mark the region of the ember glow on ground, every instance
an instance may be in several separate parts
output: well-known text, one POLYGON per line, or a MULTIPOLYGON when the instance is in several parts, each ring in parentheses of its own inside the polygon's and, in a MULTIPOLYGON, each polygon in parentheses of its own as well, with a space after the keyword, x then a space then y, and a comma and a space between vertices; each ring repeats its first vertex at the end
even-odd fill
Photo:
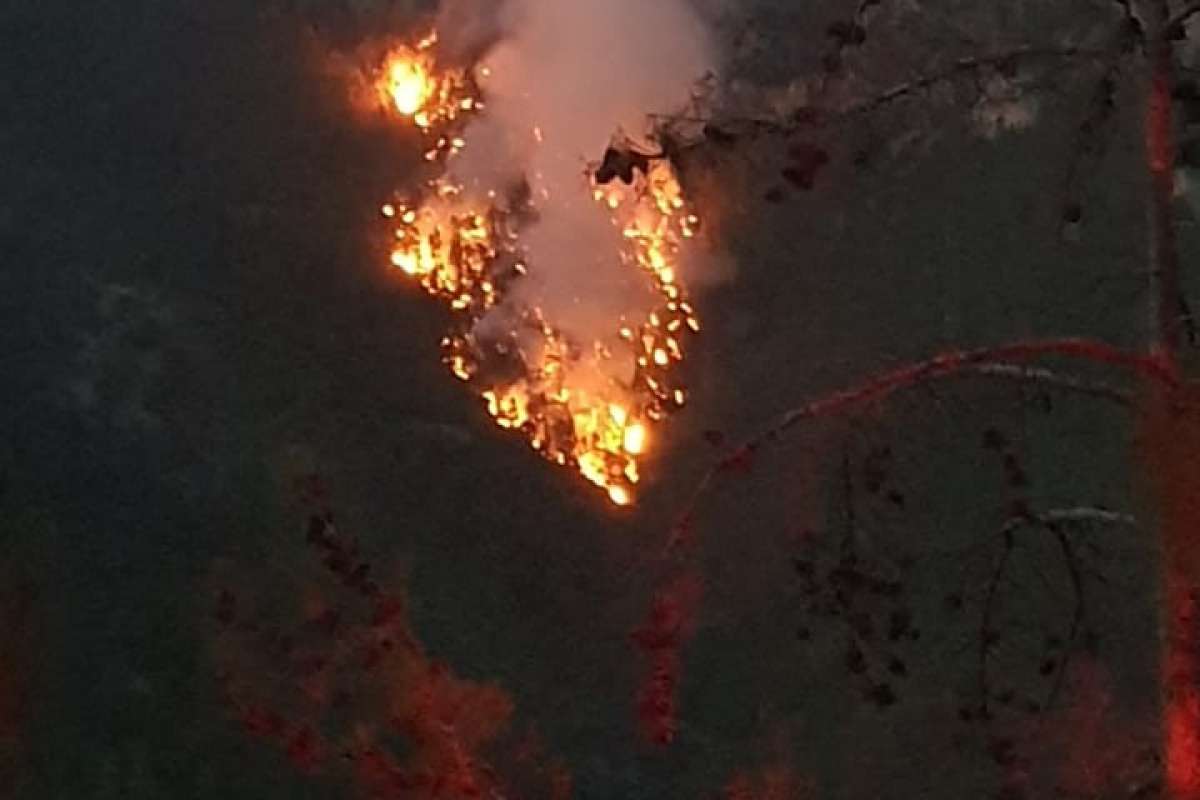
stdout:
MULTIPOLYGON (((641 275, 653 300, 646 307, 630 308, 612 321, 611 338, 579 342, 563 332, 565 320, 547 319, 542 310, 531 305, 507 310, 508 329, 500 335, 477 336, 475 324, 507 298, 506 290, 526 278, 531 268, 522 252, 518 215, 492 200, 474 200, 443 173, 429 180, 419 198, 398 198, 383 205, 380 212, 392 227, 391 264, 459 315, 462 322, 442 341, 444 361, 454 375, 476 388, 497 426, 523 433, 532 448, 549 461, 577 471, 618 505, 632 504, 640 478, 639 463, 653 448, 652 428, 686 403, 687 393, 678 376, 686 339, 701 329, 680 277, 681 251, 700 223, 685 201, 677 176, 666 159, 656 159, 629 184, 615 181, 602 186, 581 172, 579 191, 592 193, 597 213, 606 215, 622 235, 621 265, 641 275)), ((461 135, 470 116, 487 112, 473 76, 465 70, 437 68, 435 33, 410 46, 399 47, 387 56, 377 83, 378 94, 390 113, 421 130, 427 142, 425 160, 442 165, 469 144, 461 135)), ((535 124, 530 125, 537 142, 543 141, 535 124)))

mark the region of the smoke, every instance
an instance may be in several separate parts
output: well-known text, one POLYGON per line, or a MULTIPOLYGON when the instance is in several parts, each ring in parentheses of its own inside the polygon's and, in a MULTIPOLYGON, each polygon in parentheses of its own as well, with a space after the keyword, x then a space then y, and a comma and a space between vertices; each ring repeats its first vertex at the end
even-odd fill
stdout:
MULTIPOLYGON (((589 163, 598 161, 616 134, 650 147, 647 114, 675 110, 687 103, 699 80, 716 68, 715 50, 703 22, 687 0, 445 0, 437 26, 442 45, 454 59, 474 59, 488 108, 465 132, 466 149, 450 162, 452 177, 470 192, 504 197, 525 180, 539 215, 520 235, 531 269, 512 296, 514 303, 540 307, 550 323, 579 340, 601 341, 612 335, 615 319, 645 309, 650 293, 640 275, 620 263, 621 234, 591 196, 586 175, 589 163)), ((685 262, 680 276, 686 285, 690 279, 685 262)))

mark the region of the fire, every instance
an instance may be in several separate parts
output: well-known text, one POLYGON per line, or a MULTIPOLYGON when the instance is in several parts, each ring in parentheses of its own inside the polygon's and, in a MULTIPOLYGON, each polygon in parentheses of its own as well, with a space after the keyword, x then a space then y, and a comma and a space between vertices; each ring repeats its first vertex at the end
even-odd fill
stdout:
MULTIPOLYGON (((641 475, 639 464, 653 448, 652 429, 671 412, 686 405, 687 393, 678 376, 687 338, 701 329, 680 277, 681 250, 696 233, 700 221, 688 206, 675 172, 665 159, 656 159, 631 183, 591 184, 581 176, 580 192, 592 192, 598 214, 606 215, 623 236, 622 264, 642 274, 654 303, 613 320, 611 334, 598 341, 576 341, 535 308, 501 304, 528 271, 520 240, 522 211, 536 210, 536 200, 519 209, 503 208, 491 198, 473 197, 443 175, 430 179, 420 197, 394 198, 379 210, 391 229, 391 264, 430 295, 448 305, 458 318, 454 331, 442 340, 443 359, 456 378, 475 386, 497 426, 520 432, 543 459, 578 472, 620 506, 632 504, 641 475)), ((412 47, 400 47, 388 57, 378 86, 396 112, 416 126, 428 140, 427 161, 447 161, 464 147, 462 117, 484 110, 472 74, 437 68, 433 34, 412 47)), ((535 139, 541 143, 541 129, 534 125, 535 139)))
POLYGON ((391 264, 419 281, 430 294, 448 302, 455 311, 470 310, 477 315, 497 302, 497 283, 492 267, 500 252, 499 246, 507 237, 498 230, 503 221, 489 209, 473 207, 459 198, 457 189, 447 185, 438 185, 437 190, 419 206, 411 207, 406 204, 386 204, 382 213, 395 224, 391 264))
POLYGON ((415 60, 403 59, 394 61, 389 68, 387 75, 389 93, 398 112, 406 116, 412 116, 418 113, 427 101, 434 88, 425 69, 425 65, 415 60))
MULTIPOLYGON (((410 120, 419 128, 427 133, 437 128, 447 126, 462 115, 481 110, 471 77, 462 69, 442 69, 437 65, 434 50, 438 40, 435 32, 418 41, 415 46, 402 45, 396 48, 388 55, 376 81, 376 89, 383 106, 410 120)), ((432 161, 439 151, 460 149, 463 143, 453 138, 436 137, 434 155, 426 155, 432 161)))

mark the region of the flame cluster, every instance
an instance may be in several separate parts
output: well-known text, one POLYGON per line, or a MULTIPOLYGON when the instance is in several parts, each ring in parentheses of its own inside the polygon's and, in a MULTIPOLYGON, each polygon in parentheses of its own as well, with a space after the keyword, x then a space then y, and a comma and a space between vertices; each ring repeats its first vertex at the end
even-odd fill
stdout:
POLYGON ((426 160, 435 161, 440 155, 456 153, 465 144, 461 138, 446 134, 460 117, 483 110, 475 83, 467 70, 451 68, 438 68, 434 52, 439 38, 434 31, 412 46, 400 45, 387 55, 375 86, 382 104, 415 125, 431 139, 431 146, 425 153, 426 160))
MULTIPOLYGON (((631 183, 590 184, 581 176, 580 191, 591 191, 599 214, 606 214, 623 235, 622 265, 643 275, 653 303, 614 320, 610 338, 580 343, 559 329, 536 307, 512 304, 496 309, 528 272, 520 242, 521 210, 502 206, 493 197, 476 201, 443 174, 428 180, 419 198, 395 198, 380 208, 392 229, 391 264, 459 315, 459 325, 442 341, 443 359, 454 375, 476 387, 496 425, 523 433, 533 449, 551 462, 573 469, 601 489, 617 505, 631 504, 640 477, 639 462, 652 447, 651 428, 686 403, 687 393, 678 376, 687 337, 701 330, 679 274, 681 251, 700 223, 685 201, 679 181, 666 159, 657 159, 631 183), (481 336, 476 326, 487 312, 501 313, 504 331, 481 336)), ((463 71, 437 69, 434 34, 412 47, 399 47, 387 57, 376 87, 392 113, 416 126, 427 139, 426 161, 443 162, 468 145, 461 135, 467 119, 485 108, 472 75, 463 71)))

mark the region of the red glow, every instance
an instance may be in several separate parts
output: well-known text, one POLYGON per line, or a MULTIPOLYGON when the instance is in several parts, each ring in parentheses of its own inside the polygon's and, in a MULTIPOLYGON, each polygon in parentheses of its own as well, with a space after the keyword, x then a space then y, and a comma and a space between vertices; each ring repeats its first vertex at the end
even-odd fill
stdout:
POLYGON ((651 742, 664 746, 673 743, 678 727, 678 690, 681 677, 681 648, 692 634, 694 617, 700 599, 701 583, 696 575, 688 574, 678 578, 656 596, 646 622, 631 634, 632 641, 649 659, 649 672, 638 695, 637 714, 643 735, 651 742))
MULTIPOLYGON (((218 678, 225 700, 245 734, 276 746, 300 773, 341 773, 367 796, 456 799, 510 796, 511 742, 505 735, 514 710, 510 698, 497 685, 459 679, 446 664, 430 657, 412 632, 403 596, 385 590, 355 541, 337 529, 332 512, 324 505, 325 491, 316 482, 305 487, 304 498, 312 509, 305 538, 319 565, 317 581, 295 592, 296 623, 279 625, 248 613, 256 604, 232 588, 264 581, 222 579, 212 616, 217 628, 217 653, 223 665, 218 678), (390 739, 403 741, 402 753, 392 753, 390 739), (489 762, 502 758, 503 774, 489 762)), ((537 787, 535 795, 562 800, 570 794, 570 776, 553 762, 542 758, 533 764, 521 763, 522 787, 537 787)))
MULTIPOLYGON (((1168 595, 1170 620, 1164 664, 1163 687, 1165 695, 1163 714, 1168 795, 1173 800, 1197 800, 1200 796, 1200 648, 1200 638, 1196 629, 1198 608, 1194 591, 1190 586, 1174 585, 1168 595)), ((1178 584, 1180 579, 1171 582, 1178 584)))
POLYGON ((756 775, 740 774, 733 778, 725 787, 723 800, 804 800, 816 796, 807 783, 799 780, 789 768, 776 766, 764 769, 756 775))
POLYGON ((1197 601, 1197 578, 1200 574, 1200 543, 1195 534, 1200 514, 1200 413, 1200 385, 1189 383, 1171 391, 1152 394, 1142 414, 1140 437, 1141 452, 1161 527, 1164 569, 1164 626, 1161 661, 1162 721, 1163 752, 1167 790, 1164 796, 1176 800, 1200 800, 1200 629, 1200 608, 1197 601))

